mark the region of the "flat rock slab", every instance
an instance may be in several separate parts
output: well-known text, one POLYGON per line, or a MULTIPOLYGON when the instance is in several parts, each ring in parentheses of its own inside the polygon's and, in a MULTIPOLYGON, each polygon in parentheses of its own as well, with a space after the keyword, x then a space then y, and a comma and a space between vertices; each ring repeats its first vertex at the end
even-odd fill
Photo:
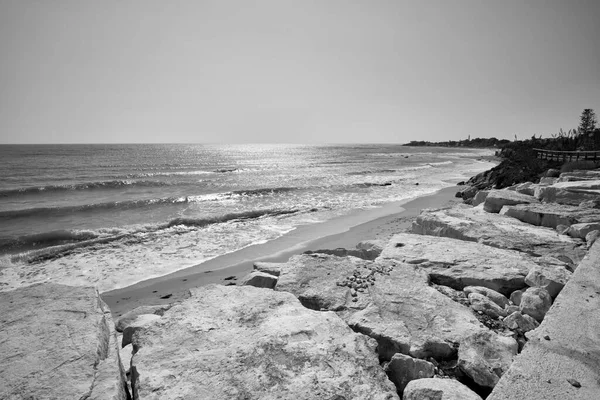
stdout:
POLYGON ((585 223, 600 222, 600 210, 581 208, 576 206, 564 205, 553 203, 547 203, 543 204, 522 204, 511 206, 506 206, 501 210, 500 214, 515 218, 523 222, 533 225, 555 228, 559 225, 569 226, 574 224, 585 223))
POLYGON ((452 357, 456 352, 456 345, 462 338, 485 329, 469 308, 454 301, 428 285, 426 273, 413 265, 394 262, 370 262, 350 257, 301 255, 292 257, 287 263, 280 264, 281 275, 276 290, 290 292, 297 296, 304 304, 316 309, 335 310, 355 330, 375 338, 379 344, 378 350, 382 358, 388 360, 396 353, 408 354, 417 358, 432 356, 436 358, 452 357), (348 285, 364 281, 369 282, 364 289, 355 290, 348 285))
POLYGON ((592 247, 554 303, 539 327, 526 335, 530 340, 497 385, 487 400, 512 400, 529 399, 534 400, 561 399, 580 400, 597 399, 600 392, 600 382, 598 378, 600 369, 600 319, 597 314, 600 309, 600 243, 592 247))
POLYGON ((481 397, 466 386, 456 380, 450 379, 428 378, 414 380, 409 383, 404 391, 403 396, 403 400, 481 400, 481 397))
MULTIPOLYGON (((496 248, 481 244, 443 237, 426 236, 411 234, 398 234, 393 236, 388 245, 384 250, 378 260, 386 259, 409 263, 420 267, 428 273, 432 282, 461 290, 468 286, 483 286, 508 296, 511 292, 525 287, 525 277, 528 273, 543 258, 539 257, 533 257, 521 252, 496 248)), ((552 259, 554 263, 559 261, 552 259)))
POLYGON ((577 181, 561 182, 555 183, 549 186, 536 188, 534 194, 537 199, 544 202, 553 202, 561 204, 578 205, 584 201, 600 199, 600 180, 587 180, 585 181, 577 181))
POLYGON ((100 298, 96 289, 92 287, 77 287, 48 283, 23 287, 16 290, 0 293, 0 398, 5 399, 125 399, 125 379, 119 359, 114 325, 108 308, 100 298))
POLYGON ((508 205, 524 204, 525 203, 539 203, 539 200, 535 197, 509 190, 492 190, 487 195, 484 202, 484 211, 491 213, 499 213, 503 206, 508 205))
POLYGON ((135 399, 212 399, 290 399, 299 400, 340 398, 353 399, 391 400, 398 399, 394 385, 388 379, 378 363, 375 340, 353 332, 334 312, 320 312, 307 309, 291 294, 251 286, 237 287, 211 285, 191 290, 191 297, 168 311, 156 323, 136 332, 133 337, 134 355, 132 359, 132 385, 135 399))
POLYGON ((507 216, 484 212, 481 207, 470 207, 466 205, 459 205, 449 208, 422 211, 413 223, 412 232, 417 234, 446 237, 485 244, 497 248, 515 250, 538 256, 549 255, 563 260, 565 256, 574 262, 580 261, 585 254, 581 241, 560 235, 553 229, 530 225, 507 216))

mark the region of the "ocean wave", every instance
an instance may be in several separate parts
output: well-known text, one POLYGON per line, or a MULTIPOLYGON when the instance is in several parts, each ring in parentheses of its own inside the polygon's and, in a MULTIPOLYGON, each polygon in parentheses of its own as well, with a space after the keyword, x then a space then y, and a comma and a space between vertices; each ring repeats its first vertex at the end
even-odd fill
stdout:
POLYGON ((33 187, 28 187, 5 190, 0 191, 0 197, 5 197, 28 194, 39 193, 45 193, 59 191, 71 191, 97 189, 107 189, 128 187, 132 186, 155 187, 170 186, 171 184, 167 182, 157 181, 141 181, 129 179, 120 180, 99 181, 60 185, 48 185, 33 187))
POLYGON ((133 237, 137 235, 160 231, 178 227, 193 229, 200 228, 215 224, 258 219, 268 217, 274 217, 295 214, 303 210, 297 209, 261 209, 242 212, 224 214, 219 216, 203 218, 176 218, 162 223, 143 225, 138 225, 126 228, 117 228, 81 231, 77 230, 61 230, 23 236, 13 239, 6 239, 0 240, 0 251, 5 252, 9 251, 13 253, 20 252, 11 256, 12 261, 36 262, 57 257, 66 253, 94 245, 102 244, 133 237))
POLYGON ((380 169, 378 170, 366 170, 364 171, 350 172, 345 175, 353 176, 368 175, 369 175, 385 173, 393 173, 397 171, 398 170, 392 169, 380 169))
POLYGON ((453 161, 444 161, 440 162, 436 162, 428 163, 428 165, 435 166, 439 166, 453 164, 453 161))

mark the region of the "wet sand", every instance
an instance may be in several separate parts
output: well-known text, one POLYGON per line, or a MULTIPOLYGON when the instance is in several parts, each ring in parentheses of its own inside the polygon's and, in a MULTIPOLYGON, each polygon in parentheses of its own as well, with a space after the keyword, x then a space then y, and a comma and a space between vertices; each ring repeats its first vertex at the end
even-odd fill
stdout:
POLYGON ((409 228, 412 222, 422 209, 443 207, 461 201, 453 196, 460 188, 453 186, 441 190, 431 195, 423 196, 407 202, 392 203, 381 209, 361 212, 332 221, 301 227, 275 240, 262 244, 254 245, 207 261, 193 267, 184 269, 162 277, 147 280, 128 287, 106 292, 101 295, 110 308, 115 318, 130 310, 143 305, 166 304, 186 298, 190 288, 206 285, 212 283, 233 284, 252 270, 254 261, 285 262, 293 255, 302 253, 309 250, 344 248, 353 248, 361 241, 374 239, 387 240, 396 233, 402 232, 409 228))

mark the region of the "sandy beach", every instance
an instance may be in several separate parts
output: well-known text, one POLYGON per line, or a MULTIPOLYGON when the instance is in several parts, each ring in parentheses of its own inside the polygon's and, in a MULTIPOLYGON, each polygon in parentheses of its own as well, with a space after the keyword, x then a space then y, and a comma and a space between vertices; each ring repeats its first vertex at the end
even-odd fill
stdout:
POLYGON ((195 266, 161 277, 140 282, 131 286, 100 294, 110 308, 115 318, 139 306, 171 303, 186 298, 190 288, 201 286, 213 283, 232 284, 251 271, 255 261, 286 262, 292 255, 311 250, 343 248, 352 249, 361 241, 374 239, 387 240, 394 234, 406 230, 422 209, 448 206, 461 200, 454 197, 459 187, 454 186, 443 189, 433 194, 424 196, 405 202, 392 203, 380 209, 360 213, 324 223, 300 228, 276 240, 248 247, 213 259, 195 266))

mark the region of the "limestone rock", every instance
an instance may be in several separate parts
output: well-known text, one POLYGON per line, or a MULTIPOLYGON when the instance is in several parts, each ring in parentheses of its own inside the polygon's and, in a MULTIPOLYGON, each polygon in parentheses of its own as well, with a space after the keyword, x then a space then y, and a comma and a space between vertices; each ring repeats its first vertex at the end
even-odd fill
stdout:
POLYGON ((472 308, 477 311, 480 311, 492 318, 495 319, 506 316, 504 309, 492 301, 486 296, 479 293, 472 292, 468 296, 472 308))
POLYGON ((588 233, 585 238, 588 249, 589 248, 594 244, 600 235, 600 230, 596 230, 588 233))
POLYGON ((592 231, 596 230, 600 230, 600 222, 594 222, 592 223, 580 223, 571 225, 566 232, 566 234, 572 237, 583 239, 585 239, 587 234, 592 231))
POLYGON ((494 290, 505 295, 525 287, 524 279, 530 269, 537 265, 537 259, 520 252, 495 248, 477 243, 460 241, 455 239, 409 234, 398 234, 393 237, 382 253, 378 260, 394 260, 419 266, 429 274, 430 280, 434 283, 449 286, 460 291, 467 286, 483 286, 494 290))
POLYGON ((533 196, 536 185, 531 182, 527 182, 516 185, 515 190, 517 192, 526 195, 533 196))
POLYGON ((479 385, 485 387, 493 388, 501 377, 509 368, 518 350, 518 343, 512 338, 498 335, 490 331, 475 334, 461 341, 458 353, 458 364, 461 370, 479 385))
POLYGON ((538 203, 537 198, 512 191, 506 190, 493 190, 488 193, 484 203, 484 211, 491 213, 499 213, 503 206, 521 204, 538 203))
POLYGON ((141 306, 134 309, 130 311, 118 318, 115 324, 116 330, 117 332, 121 332, 135 319, 140 315, 147 314, 163 315, 165 311, 169 309, 172 305, 153 305, 149 306, 141 306))
POLYGON ((79 399, 83 398, 113 400, 126 398, 124 373, 119 360, 116 336, 110 311, 94 287, 74 287, 51 283, 34 285, 0 293, 0 399, 79 399))
POLYGON ((521 251, 535 256, 550 255, 557 257, 566 257, 570 260, 579 261, 586 252, 580 248, 581 241, 562 236, 550 228, 535 227, 507 216, 488 213, 479 207, 471 207, 464 205, 458 205, 451 208, 432 210, 423 210, 412 224, 412 232, 424 235, 446 237, 485 244, 497 248, 521 251))
POLYGON ((479 190, 473 199, 472 204, 474 206, 476 206, 485 202, 486 199, 489 192, 488 190, 479 190))
POLYGON ((394 387, 378 364, 375 341, 352 331, 335 313, 314 311, 304 308, 292 294, 246 286, 231 286, 209 285, 191 290, 191 297, 170 309, 161 319, 134 334, 133 345, 136 350, 132 360, 132 384, 135 399, 164 400, 187 398, 219 400, 248 398, 269 400, 282 399, 296 399, 301 400, 338 398, 380 400, 398 399, 394 387))
POLYGON ((508 328, 513 330, 517 330, 523 333, 527 332, 536 328, 539 326, 539 323, 534 319, 528 315, 522 313, 516 310, 503 320, 504 325, 508 328))
POLYGON ((141 314, 134 319, 130 321, 123 331, 123 335, 122 340, 121 347, 124 347, 130 344, 134 333, 138 330, 148 325, 161 318, 161 315, 149 314, 141 314))
POLYGON ((292 292, 304 305, 313 309, 335 310, 356 331, 363 333, 377 340, 380 357, 387 361, 396 353, 408 354, 417 358, 432 357, 449 357, 456 353, 455 346, 461 338, 485 329, 468 308, 455 302, 428 285, 427 276, 421 269, 409 264, 388 261, 370 262, 351 257, 343 258, 332 256, 317 257, 306 255, 292 256, 287 263, 281 264, 282 275, 275 290, 292 292), (356 297, 352 296, 353 290, 345 284, 351 276, 354 282, 370 282, 362 292, 355 291, 356 297))
POLYGON ((549 293, 545 289, 537 287, 530 287, 523 293, 520 304, 520 309, 523 314, 526 314, 541 322, 552 304, 552 299, 549 293))
POLYGON ((420 379, 411 381, 404 390, 403 397, 404 400, 482 400, 481 397, 466 386, 456 380, 450 379, 428 378, 426 379, 420 379))
POLYGON ((277 282, 278 278, 273 275, 268 273, 254 270, 240 281, 241 285, 258 287, 259 288, 264 288, 273 289, 277 282))
POLYGON ((519 306, 522 298, 523 292, 522 290, 516 290, 510 294, 510 301, 514 303, 515 305, 519 306))
POLYGON ((279 263, 265 262, 254 262, 253 267, 254 270, 272 275, 278 277, 280 276, 279 263))
POLYGON ((587 180, 589 181, 567 182, 559 182, 546 187, 540 187, 535 190, 534 196, 541 201, 578 206, 581 202, 585 201, 596 200, 600 198, 600 180, 587 180))
POLYGON ((559 225, 566 225, 568 226, 579 223, 594 222, 600 222, 600 211, 596 209, 587 209, 574 206, 549 203, 543 204, 520 204, 512 206, 505 206, 502 210, 500 214, 515 218, 523 222, 533 225, 555 228, 559 225))
POLYGON ((572 275, 572 272, 561 266, 544 266, 538 265, 530 270, 525 279, 526 284, 532 287, 540 287, 545 289, 553 299, 557 296, 568 281, 572 275))
POLYGON ((503 295, 495 291, 485 287, 477 286, 468 286, 464 288, 464 291, 467 295, 471 293, 478 293, 484 295, 496 304, 502 308, 505 308, 509 304, 509 300, 503 295))
POLYGON ((385 371, 390 379, 396 386, 399 393, 402 393, 409 382, 416 379, 427 378, 433 378, 435 371, 435 366, 431 363, 427 361, 413 358, 409 356, 400 353, 396 353, 385 367, 385 371))
POLYGON ((585 181, 586 180, 600 180, 600 170, 576 170, 574 171, 561 173, 557 182, 585 181))

